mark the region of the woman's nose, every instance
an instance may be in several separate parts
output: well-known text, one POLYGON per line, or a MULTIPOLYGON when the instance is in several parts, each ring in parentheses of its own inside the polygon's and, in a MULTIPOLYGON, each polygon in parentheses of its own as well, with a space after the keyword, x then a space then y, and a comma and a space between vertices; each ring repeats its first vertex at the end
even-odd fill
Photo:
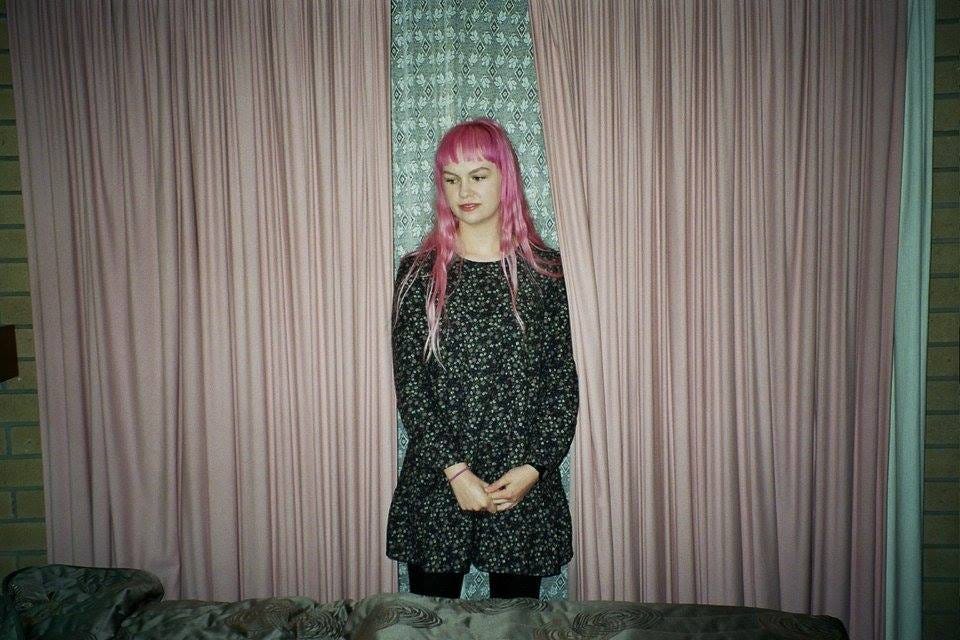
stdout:
POLYGON ((464 181, 460 183, 459 194, 461 199, 468 195, 473 193, 472 187, 468 181, 464 181))

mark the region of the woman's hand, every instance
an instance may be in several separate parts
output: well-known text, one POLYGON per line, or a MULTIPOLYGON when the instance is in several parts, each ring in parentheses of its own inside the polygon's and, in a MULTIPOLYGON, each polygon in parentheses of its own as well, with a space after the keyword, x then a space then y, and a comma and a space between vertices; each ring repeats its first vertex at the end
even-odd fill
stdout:
POLYGON ((502 511, 513 507, 522 500, 539 479, 539 472, 532 465, 526 464, 509 470, 494 482, 487 485, 485 490, 495 503, 498 511, 502 511))
MULTIPOLYGON (((468 469, 455 477, 450 484, 461 510, 472 511, 487 511, 491 513, 497 513, 497 505, 484 489, 489 485, 474 474, 468 469)), ((461 463, 444 469, 448 479, 459 472, 465 465, 461 463)))

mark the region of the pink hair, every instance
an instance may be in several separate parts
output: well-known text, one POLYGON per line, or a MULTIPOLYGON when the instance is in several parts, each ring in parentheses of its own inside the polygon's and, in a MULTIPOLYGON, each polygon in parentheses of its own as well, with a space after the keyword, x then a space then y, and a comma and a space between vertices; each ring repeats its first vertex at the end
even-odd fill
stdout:
POLYGON ((536 272, 555 278, 563 277, 560 261, 540 258, 530 248, 549 249, 535 229, 522 186, 522 181, 515 152, 505 131, 499 123, 489 117, 460 122, 447 131, 440 140, 434 157, 435 215, 434 226, 417 248, 404 256, 415 256, 410 269, 401 282, 400 290, 409 289, 414 275, 431 251, 435 251, 425 303, 428 329, 424 350, 427 359, 431 351, 439 362, 438 328, 445 303, 448 265, 455 257, 455 238, 460 224, 447 203, 443 188, 443 167, 449 163, 486 160, 496 165, 501 174, 500 212, 501 218, 500 248, 503 255, 501 266, 509 288, 513 311, 522 332, 525 328, 517 309, 517 257, 518 253, 536 272), (544 265, 559 267, 559 271, 549 271, 544 265))

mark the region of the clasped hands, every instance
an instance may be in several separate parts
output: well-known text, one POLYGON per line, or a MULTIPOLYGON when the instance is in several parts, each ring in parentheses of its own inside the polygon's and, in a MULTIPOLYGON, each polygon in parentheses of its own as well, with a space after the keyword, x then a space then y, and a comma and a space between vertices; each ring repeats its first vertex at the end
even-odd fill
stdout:
MULTIPOLYGON (((509 470, 493 483, 487 483, 478 477, 469 469, 462 472, 450 483, 461 509, 469 511, 486 511, 494 513, 512 508, 522 500, 539 479, 539 472, 531 465, 526 464, 509 470)), ((445 469, 444 472, 448 479, 462 470, 467 463, 458 463, 445 469)))

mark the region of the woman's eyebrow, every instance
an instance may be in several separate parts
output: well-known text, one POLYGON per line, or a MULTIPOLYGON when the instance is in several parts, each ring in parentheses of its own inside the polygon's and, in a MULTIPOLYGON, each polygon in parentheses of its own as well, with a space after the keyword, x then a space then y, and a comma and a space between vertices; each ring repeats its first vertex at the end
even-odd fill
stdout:
MULTIPOLYGON (((471 171, 466 175, 469 175, 475 173, 479 171, 487 171, 491 169, 488 167, 480 167, 471 171)), ((458 174, 455 173, 447 170, 442 171, 446 174, 457 176, 458 174)))

